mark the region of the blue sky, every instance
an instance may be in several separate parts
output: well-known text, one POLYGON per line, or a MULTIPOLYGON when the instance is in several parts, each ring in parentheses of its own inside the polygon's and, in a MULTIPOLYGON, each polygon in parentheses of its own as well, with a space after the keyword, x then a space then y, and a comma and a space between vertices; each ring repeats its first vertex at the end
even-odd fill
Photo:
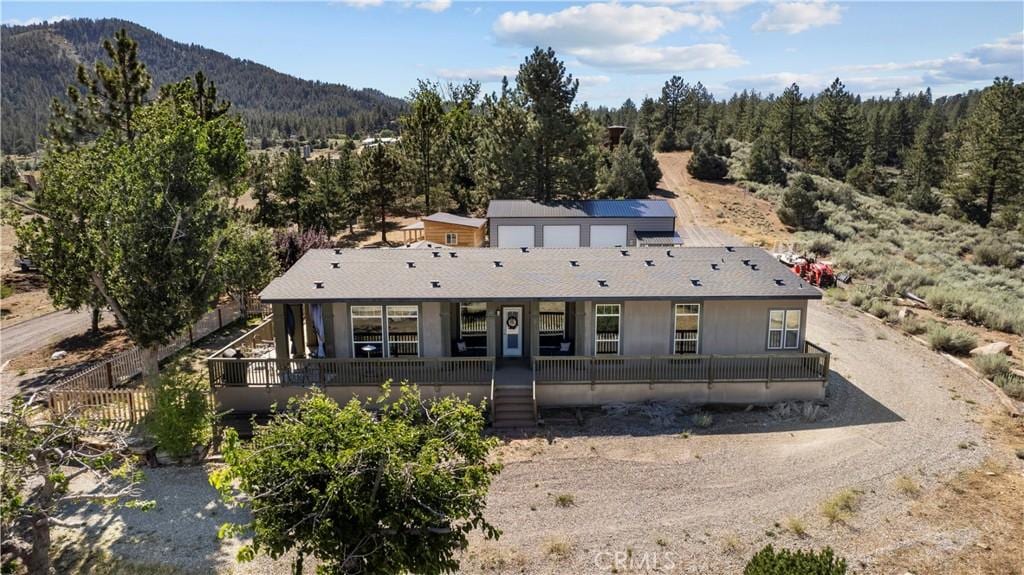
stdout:
POLYGON ((776 92, 795 80, 805 92, 817 91, 838 75, 853 90, 864 95, 890 94, 895 88, 913 92, 929 85, 937 96, 985 86, 998 74, 1024 81, 1024 2, 751 2, 747 0, 591 3, 583 2, 461 2, 457 0, 341 0, 332 2, 85 3, 1 2, 3 23, 21 23, 75 17, 116 17, 132 20, 177 41, 196 43, 304 78, 375 88, 396 96, 406 96, 418 78, 459 80, 470 77, 484 82, 485 90, 495 90, 503 73, 511 76, 534 45, 554 46, 581 84, 580 96, 594 104, 616 105, 626 98, 657 94, 666 78, 677 73, 691 82, 701 81, 720 98, 745 88, 776 92))

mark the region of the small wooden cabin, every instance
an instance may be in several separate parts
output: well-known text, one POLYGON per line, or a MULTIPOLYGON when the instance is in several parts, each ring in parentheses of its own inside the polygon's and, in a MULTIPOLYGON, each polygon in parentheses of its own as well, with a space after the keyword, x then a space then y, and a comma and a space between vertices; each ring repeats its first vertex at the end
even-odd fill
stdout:
POLYGON ((423 228, 423 239, 429 242, 444 245, 458 247, 483 247, 485 240, 487 219, 465 217, 442 212, 438 212, 422 218, 423 228))

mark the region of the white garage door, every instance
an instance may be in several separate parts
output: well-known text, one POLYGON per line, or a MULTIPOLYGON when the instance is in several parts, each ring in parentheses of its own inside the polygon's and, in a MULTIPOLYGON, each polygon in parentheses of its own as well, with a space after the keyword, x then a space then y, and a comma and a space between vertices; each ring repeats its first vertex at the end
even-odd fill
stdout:
POLYGON ((553 248, 580 247, 580 226, 576 225, 545 225, 543 228, 543 246, 553 248))
POLYGON ((590 242, 590 247, 602 247, 627 246, 627 225, 591 225, 590 230, 591 235, 590 242))
POLYGON ((504 248, 534 247, 534 226, 522 226, 498 225, 498 248, 504 248))

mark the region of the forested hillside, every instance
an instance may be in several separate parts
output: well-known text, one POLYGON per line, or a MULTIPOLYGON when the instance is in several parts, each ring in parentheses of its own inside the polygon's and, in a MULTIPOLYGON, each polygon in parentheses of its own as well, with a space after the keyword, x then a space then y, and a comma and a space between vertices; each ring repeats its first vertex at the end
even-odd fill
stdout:
POLYGON ((220 96, 230 101, 243 118, 249 136, 273 138, 292 134, 320 138, 339 133, 350 134, 383 128, 406 108, 404 101, 371 89, 354 89, 344 85, 308 81, 277 72, 265 66, 198 46, 176 42, 128 21, 113 19, 94 20, 74 19, 56 23, 27 26, 4 26, 2 30, 2 65, 4 77, 2 95, 2 150, 7 153, 27 153, 37 149, 49 118, 49 107, 51 98, 64 95, 68 85, 73 84, 77 63, 90 66, 104 55, 102 41, 124 27, 140 44, 139 53, 153 78, 154 91, 159 86, 182 79, 200 71, 216 82, 220 96))

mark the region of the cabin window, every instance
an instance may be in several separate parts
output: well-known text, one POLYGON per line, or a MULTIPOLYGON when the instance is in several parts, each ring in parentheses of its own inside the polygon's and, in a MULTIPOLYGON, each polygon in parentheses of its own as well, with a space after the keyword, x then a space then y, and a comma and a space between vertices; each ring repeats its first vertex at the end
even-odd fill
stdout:
POLYGON ((453 232, 448 232, 445 236, 445 241, 446 245, 450 245, 453 246, 458 245, 458 234, 453 232))
POLYGON ((674 354, 697 354, 699 350, 699 334, 700 304, 675 304, 674 354))
POLYGON ((383 310, 382 306, 353 305, 351 309, 353 352, 353 357, 361 358, 384 357, 384 337, 383 310))
POLYGON ((405 305, 403 306, 387 306, 387 324, 388 354, 393 357, 404 356, 419 356, 418 339, 418 308, 414 305, 405 305))
POLYGON ((460 337, 462 345, 468 350, 487 349, 487 304, 483 302, 460 303, 460 337))
POLYGON ((768 340, 768 349, 798 349, 800 341, 801 310, 771 310, 769 319, 768 340))
POLYGON ((620 353, 620 336, 621 304, 596 304, 595 309, 595 352, 599 355, 610 354, 614 355, 620 353))

